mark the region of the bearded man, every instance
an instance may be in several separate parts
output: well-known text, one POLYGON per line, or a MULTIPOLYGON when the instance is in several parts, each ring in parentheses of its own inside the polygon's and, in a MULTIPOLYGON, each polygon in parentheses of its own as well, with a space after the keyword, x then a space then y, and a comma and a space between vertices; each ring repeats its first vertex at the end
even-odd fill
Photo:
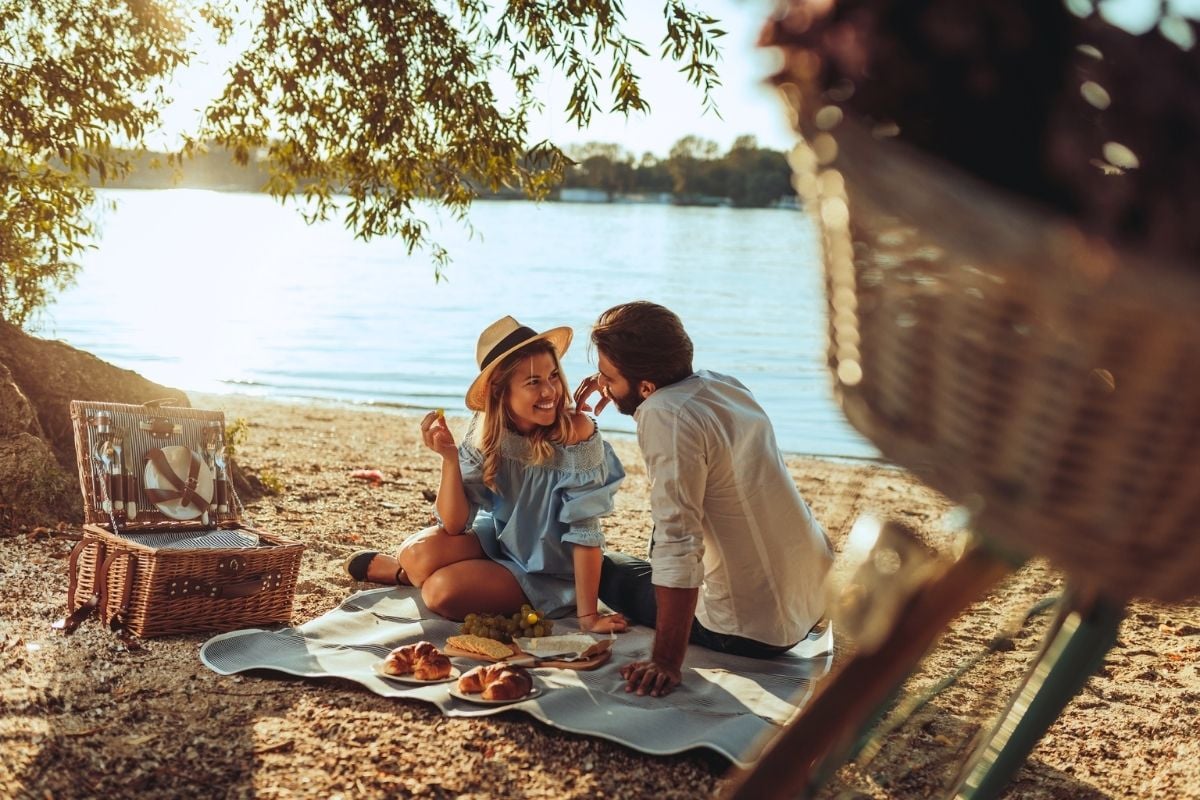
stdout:
POLYGON ((633 415, 649 481, 653 526, 648 561, 617 553, 604 554, 599 598, 634 622, 657 629, 650 659, 621 666, 627 691, 659 697, 679 686, 688 643, 752 658, 772 658, 790 650, 818 624, 824 611, 823 581, 833 561, 831 544, 792 480, 768 417, 747 388, 735 378, 692 367, 693 344, 678 316, 661 305, 639 300, 605 310, 590 333, 599 371, 582 382, 574 397, 580 410, 593 411, 589 399, 599 394, 593 412, 598 415, 610 402, 623 414, 633 415))

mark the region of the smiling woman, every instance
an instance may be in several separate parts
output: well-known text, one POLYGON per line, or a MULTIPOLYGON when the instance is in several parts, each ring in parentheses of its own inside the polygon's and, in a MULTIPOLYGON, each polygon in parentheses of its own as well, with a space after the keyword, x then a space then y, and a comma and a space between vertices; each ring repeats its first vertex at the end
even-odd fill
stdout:
POLYGON ((614 495, 625 474, 610 445, 602 440, 591 418, 567 410, 558 357, 570 344, 572 331, 562 326, 540 333, 507 315, 485 328, 476 347, 479 374, 465 396, 468 408, 476 412, 460 446, 443 415, 430 411, 421 421, 422 442, 441 457, 441 475, 435 503, 438 524, 407 538, 394 557, 368 550, 354 555, 346 564, 346 571, 355 579, 405 580, 420 588, 422 599, 433 612, 455 620, 473 619, 478 614, 507 616, 533 611, 556 618, 575 612, 582 630, 604 632, 624 631, 627 622, 619 615, 597 613, 603 531, 599 520, 614 511, 614 495))
POLYGON ((517 364, 515 369, 508 381, 509 415, 513 428, 527 436, 537 429, 554 423, 564 394, 562 379, 557 361, 552 350, 531 354, 517 364))

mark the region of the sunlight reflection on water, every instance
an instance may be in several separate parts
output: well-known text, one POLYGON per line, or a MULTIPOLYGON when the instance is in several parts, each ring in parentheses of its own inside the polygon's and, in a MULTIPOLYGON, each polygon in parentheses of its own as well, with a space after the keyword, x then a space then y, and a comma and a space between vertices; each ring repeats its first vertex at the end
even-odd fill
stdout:
MULTIPOLYGON (((567 323, 577 331, 563 368, 572 382, 595 369, 587 345, 588 328, 602 309, 619 302, 640 298, 661 302, 680 314, 696 343, 696 366, 726 372, 746 382, 770 414, 786 451, 872 457, 876 451, 846 425, 832 400, 825 360, 825 308, 815 233, 806 216, 792 211, 483 201, 470 214, 478 235, 430 218, 433 235, 455 259, 439 285, 427 255, 408 256, 396 240, 358 241, 336 221, 307 226, 297 212, 260 195, 183 190, 147 191, 106 190, 99 195, 118 204, 115 211, 97 209, 103 236, 98 249, 87 254, 79 279, 46 314, 39 333, 56 337, 167 385, 208 392, 238 391, 280 397, 311 397, 427 408, 461 408, 463 391, 474 375, 474 347, 479 330, 504 313, 538 329, 567 323)), ((607 411, 600 420, 604 428, 632 431, 632 421, 607 411)))

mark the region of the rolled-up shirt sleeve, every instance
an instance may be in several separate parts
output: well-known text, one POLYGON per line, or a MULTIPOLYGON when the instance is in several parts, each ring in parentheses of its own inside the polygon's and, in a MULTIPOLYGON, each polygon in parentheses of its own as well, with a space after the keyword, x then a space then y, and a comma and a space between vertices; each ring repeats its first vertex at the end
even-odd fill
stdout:
POLYGON ((686 417, 670 411, 645 409, 639 420, 638 439, 645 458, 651 493, 651 509, 654 527, 650 558, 653 585, 669 588, 699 588, 704 578, 703 507, 707 468, 707 460, 703 440, 687 422, 686 417))

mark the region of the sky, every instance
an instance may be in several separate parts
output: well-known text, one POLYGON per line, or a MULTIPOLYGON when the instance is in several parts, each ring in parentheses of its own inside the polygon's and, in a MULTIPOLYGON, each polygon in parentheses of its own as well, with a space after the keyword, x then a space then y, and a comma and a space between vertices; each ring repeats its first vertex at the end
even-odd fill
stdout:
MULTIPOLYGON (((645 46, 652 56, 635 62, 645 98, 651 105, 650 114, 595 114, 589 128, 581 131, 567 121, 564 109, 570 92, 566 81, 546 80, 538 89, 546 111, 531 129, 531 143, 547 138, 563 147, 590 142, 617 143, 639 156, 648 151, 665 158, 674 142, 691 133, 716 142, 723 153, 740 134, 755 135, 761 146, 788 151, 796 143, 777 93, 762 82, 772 72, 778 56, 772 51, 755 47, 758 33, 774 6, 772 0, 694 0, 690 5, 719 19, 727 35, 718 41, 723 53, 717 69, 723 85, 713 94, 719 114, 703 113, 702 91, 689 84, 673 62, 661 62, 657 57, 666 28, 660 0, 626 0, 623 5, 627 18, 626 31, 645 46)), ((164 138, 170 141, 181 130, 194 129, 200 118, 200 108, 220 90, 223 71, 231 61, 233 48, 221 51, 210 42, 199 40, 193 66, 178 75, 172 90, 177 100, 166 115, 164 138)))
MULTIPOLYGON (((546 138, 563 147, 590 142, 617 143, 638 157, 647 151, 664 158, 676 141, 690 133, 715 142, 723 153, 739 135, 753 134, 761 146, 787 151, 797 142, 777 93, 763 81, 777 69, 778 53, 755 45, 760 30, 775 8, 775 0, 692 0, 689 5, 719 19, 727 35, 720 40, 722 56, 717 68, 722 84, 714 94, 718 114, 704 113, 701 91, 687 83, 673 62, 661 62, 657 57, 665 30, 661 0, 625 0, 623 6, 627 19, 624 30, 644 45, 652 56, 634 61, 650 114, 596 114, 585 131, 566 121, 565 106, 570 90, 565 80, 546 80, 538 89, 546 111, 531 129, 531 144, 546 138)), ((201 42, 194 66, 179 77, 174 90, 178 100, 167 116, 168 132, 195 127, 201 106, 221 88, 221 74, 230 61, 232 50, 223 53, 201 42)), ((1158 0, 1062 0, 1074 11, 1084 16, 1096 8, 1112 22, 1139 34, 1155 27, 1162 7, 1158 0)), ((1167 0, 1168 9, 1191 18, 1200 17, 1200 0, 1167 0)))
MULTIPOLYGON (((690 133, 717 142, 722 153, 742 134, 755 135, 761 146, 790 151, 796 140, 777 92, 763 81, 777 69, 779 57, 775 51, 754 45, 775 4, 766 0, 705 0, 691 4, 719 19, 727 35, 719 40, 723 55, 717 67, 722 86, 714 93, 718 114, 704 113, 702 92, 679 74, 677 65, 654 58, 638 60, 635 65, 652 112, 625 117, 618 114, 596 115, 588 129, 579 132, 560 114, 546 114, 537 132, 561 145, 594 141, 619 143, 638 156, 647 151, 665 157, 674 143, 690 133)), ((654 0, 632 0, 625 3, 629 32, 656 57, 665 31, 661 3, 654 0)), ((562 109, 569 92, 565 82, 543 86, 543 98, 548 109, 562 109)))

